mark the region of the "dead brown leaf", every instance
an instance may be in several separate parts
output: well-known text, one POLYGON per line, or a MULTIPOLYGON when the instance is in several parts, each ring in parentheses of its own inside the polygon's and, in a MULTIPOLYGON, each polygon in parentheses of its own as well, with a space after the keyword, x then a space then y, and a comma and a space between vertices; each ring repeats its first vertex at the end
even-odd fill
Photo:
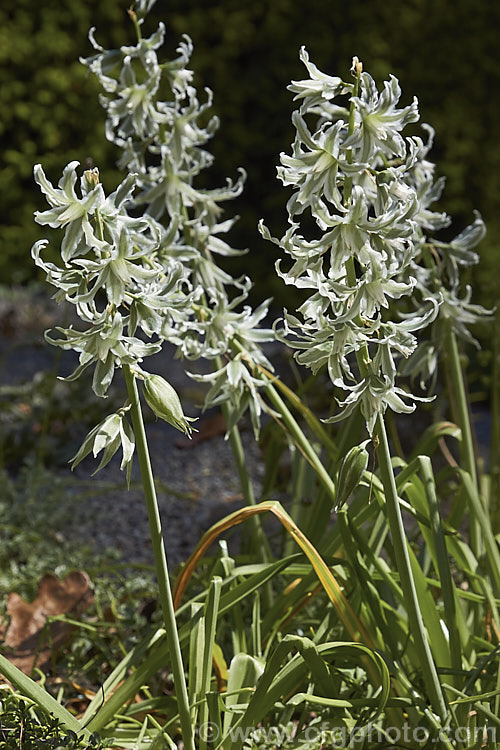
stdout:
POLYGON ((30 674, 35 665, 44 671, 50 670, 52 659, 70 635, 72 628, 71 624, 60 621, 50 622, 47 627, 47 618, 67 614, 78 617, 93 601, 90 578, 84 571, 74 571, 61 581, 53 574, 46 574, 40 581, 36 599, 32 602, 25 602, 15 591, 9 594, 7 600, 7 612, 10 617, 10 621, 3 638, 3 645, 7 647, 5 655, 8 659, 26 674, 30 674))

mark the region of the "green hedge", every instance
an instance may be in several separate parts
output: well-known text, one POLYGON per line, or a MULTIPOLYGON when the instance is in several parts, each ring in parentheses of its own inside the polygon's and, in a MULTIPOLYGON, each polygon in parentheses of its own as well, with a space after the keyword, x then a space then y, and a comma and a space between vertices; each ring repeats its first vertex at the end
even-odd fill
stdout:
POLYGON ((87 30, 94 22, 105 29, 107 38, 115 45, 123 42, 123 25, 128 21, 118 0, 86 0, 61 3, 56 0, 16 0, 16 3, 2 4, 0 11, 0 132, 4 145, 0 175, 0 194, 3 202, 0 231, 0 276, 4 282, 25 280, 33 277, 34 270, 29 251, 32 243, 44 235, 46 229, 33 224, 33 211, 42 207, 39 193, 33 183, 32 170, 34 162, 42 162, 51 178, 58 179, 65 163, 74 159, 84 162, 88 157, 107 164, 113 164, 114 154, 102 135, 104 118, 97 100, 98 88, 78 60, 79 56, 88 54, 87 30))
MULTIPOLYGON (((248 171, 247 189, 236 207, 241 216, 234 243, 252 248, 251 272, 267 293, 276 294, 281 302, 283 291, 272 279, 273 248, 261 240, 255 227, 261 215, 277 233, 283 230, 285 193, 274 175, 279 152, 288 149, 293 135, 290 122, 291 96, 285 89, 290 80, 304 75, 297 51, 305 43, 313 61, 322 69, 347 75, 352 55, 357 54, 375 78, 398 75, 407 102, 417 94, 423 119, 437 129, 433 157, 449 180, 441 207, 453 215, 456 232, 472 219, 472 210, 479 207, 490 230, 480 249, 483 261, 474 278, 476 300, 492 305, 500 296, 500 277, 495 266, 500 238, 500 222, 496 206, 500 190, 500 142, 494 140, 496 123, 500 120, 500 101, 495 93, 500 87, 500 71, 495 64, 500 5, 462 0, 387 0, 383 3, 356 0, 346 3, 339 0, 220 0, 216 2, 188 0, 158 0, 146 31, 161 17, 167 24, 166 55, 173 55, 181 33, 189 33, 195 45, 193 61, 199 86, 209 85, 215 92, 215 110, 221 119, 221 128, 211 147, 217 158, 209 179, 216 185, 243 165, 248 171)), ((97 101, 97 86, 78 62, 78 56, 91 54, 86 32, 91 25, 97 26, 97 37, 105 47, 133 41, 133 29, 126 15, 126 0, 73 0, 65 4, 52 0, 18 0, 0 11, 1 99, 1 131, 5 148, 0 179, 3 212, 0 230, 0 275, 5 281, 28 280, 34 274, 28 250, 35 239, 45 235, 45 229, 32 223, 32 214, 41 204, 30 177, 33 163, 41 160, 48 174, 55 180, 68 160, 91 158, 100 166, 107 189, 113 187, 118 177, 113 166, 117 155, 103 137, 103 113, 97 101)), ((241 260, 243 271, 249 261, 241 260)))

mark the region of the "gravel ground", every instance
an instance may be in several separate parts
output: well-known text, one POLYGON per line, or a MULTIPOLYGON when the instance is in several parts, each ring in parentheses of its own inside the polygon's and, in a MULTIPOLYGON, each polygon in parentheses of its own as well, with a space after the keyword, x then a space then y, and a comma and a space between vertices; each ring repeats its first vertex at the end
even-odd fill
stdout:
MULTIPOLYGON (((190 440, 163 421, 150 421, 146 427, 154 474, 159 484, 158 493, 161 517, 169 563, 174 566, 186 559, 206 529, 216 521, 244 505, 230 445, 224 438, 222 416, 215 411, 202 416, 196 425, 207 438, 190 440)), ((55 473, 69 484, 67 495, 70 512, 64 535, 69 539, 90 545, 96 552, 111 548, 117 551, 124 562, 152 563, 153 558, 149 535, 147 515, 141 487, 138 463, 135 458, 130 491, 126 489, 124 473, 119 470, 120 453, 91 481, 91 475, 98 465, 92 457, 86 459, 71 473, 64 463, 76 450, 93 424, 89 427, 73 425, 75 444, 63 445, 63 464, 55 473)), ((56 363, 59 350, 45 343, 42 336, 44 330, 61 322, 62 310, 42 296, 38 297, 19 291, 9 295, 0 294, 0 386, 27 383, 39 372, 53 369, 66 375, 73 369, 75 361, 71 352, 63 352, 60 362, 56 363)), ((200 392, 196 382, 186 376, 182 363, 173 358, 174 350, 167 346, 161 353, 147 359, 145 369, 165 376, 181 395, 185 412, 190 416, 200 415, 193 401, 200 400, 200 392)), ((262 459, 252 433, 243 426, 242 435, 248 469, 253 479, 257 498, 263 471, 262 459)), ((105 417, 106 402, 101 402, 105 417)))
MULTIPOLYGON (((147 432, 155 478, 158 482, 158 498, 169 564, 176 565, 187 558, 207 528, 221 518, 242 506, 243 502, 229 444, 222 436, 214 436, 187 449, 181 449, 176 445, 179 433, 174 433, 165 425, 159 423, 148 426, 147 432)), ((125 562, 152 562, 152 552, 149 537, 147 514, 140 485, 138 466, 134 466, 131 489, 100 490, 101 483, 123 485, 123 475, 119 470, 119 462, 114 462, 96 476, 96 494, 88 493, 84 500, 74 503, 74 514, 66 530, 67 538, 89 542, 95 550, 115 548, 125 562)), ((249 438, 245 447, 248 466, 258 492, 262 466, 255 440, 249 438)), ((83 479, 88 479, 93 463, 86 460, 74 473, 83 479)))

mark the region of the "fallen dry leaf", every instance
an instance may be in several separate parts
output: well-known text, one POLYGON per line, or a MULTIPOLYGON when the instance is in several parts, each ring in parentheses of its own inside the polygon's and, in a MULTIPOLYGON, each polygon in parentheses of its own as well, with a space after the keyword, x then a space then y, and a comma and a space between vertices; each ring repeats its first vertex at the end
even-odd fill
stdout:
POLYGON ((45 575, 40 582, 36 599, 32 602, 26 602, 15 592, 9 593, 7 601, 7 612, 10 616, 10 621, 3 638, 3 645, 8 647, 5 656, 22 671, 29 675, 35 665, 46 672, 50 667, 52 658, 69 636, 73 627, 69 624, 61 621, 50 622, 47 628, 47 617, 66 614, 79 615, 93 602, 90 578, 84 571, 73 571, 62 581, 52 574, 45 575))

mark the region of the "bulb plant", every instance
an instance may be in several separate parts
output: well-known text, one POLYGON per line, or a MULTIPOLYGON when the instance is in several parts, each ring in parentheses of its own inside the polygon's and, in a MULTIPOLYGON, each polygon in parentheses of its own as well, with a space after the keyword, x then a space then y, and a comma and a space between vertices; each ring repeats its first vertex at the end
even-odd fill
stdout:
MULTIPOLYGON (((310 294, 295 314, 284 311, 284 319, 274 324, 278 338, 295 350, 296 361, 317 373, 326 366, 331 384, 347 396, 326 423, 338 422, 360 411, 376 450, 383 490, 383 505, 391 535, 392 551, 411 636, 433 711, 444 722, 449 720, 449 699, 438 674, 437 661, 429 645, 429 625, 424 623, 422 598, 414 559, 405 530, 384 418, 386 410, 411 414, 417 402, 433 399, 413 394, 396 383, 399 373, 420 374, 422 383, 436 372, 438 353, 444 346, 456 396, 462 434, 464 486, 470 498, 470 528, 480 528, 487 548, 493 589, 498 595, 499 556, 478 492, 470 424, 455 337, 473 341, 466 325, 482 320, 489 312, 470 302, 470 288, 461 300, 459 269, 479 260, 473 249, 485 232, 479 213, 473 224, 448 243, 428 238, 427 233, 449 225, 449 218, 428 208, 441 194, 445 180, 434 181, 434 165, 427 160, 434 132, 427 125, 429 140, 401 135, 406 125, 419 120, 417 101, 399 109, 400 87, 394 76, 384 84, 382 93, 357 58, 353 58, 352 82, 323 74, 310 60, 304 48, 300 55, 309 76, 289 86, 300 106, 291 116, 296 132, 291 155, 282 154, 277 177, 294 192, 288 201, 289 228, 281 239, 273 238, 261 221, 261 234, 278 245, 290 260, 287 268, 278 260, 275 269, 284 282, 310 294), (421 336, 426 327, 432 328, 429 341, 421 336), (303 223, 312 237, 304 236, 303 223)), ((339 471, 335 504, 346 553, 357 553, 348 529, 343 505, 368 466, 367 440, 346 455, 339 471)), ((439 556, 447 554, 430 466, 418 458, 432 509, 437 573, 452 587, 450 569, 439 556)), ((456 630, 456 594, 447 593, 450 665, 458 673, 463 667, 456 630)), ((473 537, 470 544, 476 556, 481 552, 473 537)))
MULTIPOLYGON (((400 277, 414 256, 414 217, 419 209, 417 193, 401 176, 416 160, 421 141, 401 138, 403 128, 418 119, 417 102, 399 109, 400 88, 395 77, 386 83, 380 96, 372 78, 355 57, 353 64, 354 83, 346 84, 341 79, 322 76, 302 49, 301 56, 311 78, 294 83, 291 87, 302 104, 293 117, 296 133, 292 156, 282 154, 279 175, 284 184, 296 188, 287 205, 290 228, 278 244, 294 261, 286 272, 277 264, 277 273, 288 283, 313 292, 298 311, 302 320, 285 312, 284 329, 278 334, 298 350, 297 360, 317 371, 326 362, 331 382, 347 394, 340 410, 329 422, 345 418, 360 406, 369 434, 375 437, 396 561, 415 644, 432 695, 434 710, 444 719, 446 708, 422 621, 409 558, 384 421, 385 409, 408 413, 415 409, 414 401, 422 399, 403 390, 396 383, 398 358, 409 355, 417 346, 416 332, 424 327, 437 313, 437 303, 431 304, 423 314, 400 322, 385 314, 391 300, 413 293, 415 282, 412 276, 401 282, 400 277), (300 218, 307 211, 317 224, 319 238, 309 240, 300 233, 300 218), (349 96, 348 107, 333 103, 336 96, 349 96), (387 162, 398 159, 402 165, 397 168, 387 167, 387 162), (314 129, 307 126, 312 117, 314 129)), ((264 226, 263 234, 271 239, 264 226)))
POLYGON ((71 465, 101 453, 100 470, 119 452, 129 482, 136 453, 146 497, 163 627, 152 626, 111 671, 81 717, 75 717, 54 697, 0 656, 0 672, 70 731, 96 742, 97 732, 110 747, 175 748, 179 736, 185 748, 274 748, 273 728, 284 747, 303 738, 306 747, 338 746, 363 749, 397 744, 389 730, 410 731, 404 747, 480 748, 485 733, 498 726, 500 673, 498 666, 500 556, 477 476, 456 337, 471 341, 467 326, 487 313, 460 294, 460 269, 478 260, 473 248, 485 231, 481 218, 447 244, 427 235, 448 225, 448 217, 430 209, 444 187, 428 157, 433 137, 403 136, 404 128, 419 121, 417 100, 400 107, 400 85, 393 75, 380 90, 356 57, 348 80, 320 72, 303 48, 300 55, 308 76, 289 86, 298 104, 292 118, 296 133, 291 154, 282 154, 277 176, 292 192, 287 204, 289 226, 282 238, 273 238, 262 221, 259 231, 288 257, 275 265, 281 280, 307 294, 304 302, 269 329, 259 327, 268 314, 268 301, 253 311, 247 303, 250 281, 221 270, 214 259, 239 253, 224 239, 235 219, 223 220, 221 204, 242 192, 245 173, 222 189, 197 188, 197 177, 213 160, 205 146, 217 129, 217 119, 208 115, 212 94, 201 104, 189 67, 192 42, 185 36, 173 61, 157 60, 166 33, 163 24, 148 38, 141 33, 152 0, 141 0, 128 11, 138 39, 118 50, 106 51, 89 32, 95 54, 82 61, 102 84, 107 137, 119 149, 124 181, 107 196, 96 167, 85 169, 78 184, 78 162, 68 164, 56 188, 37 164, 34 177, 51 207, 36 214, 36 222, 61 231, 60 262, 45 260, 46 239, 34 244, 32 258, 55 288, 55 300, 71 304, 80 323, 45 334, 49 343, 78 353, 79 362, 70 379, 93 367, 92 389, 103 398, 122 375, 128 398, 89 432, 71 465), (195 427, 171 384, 143 364, 168 341, 187 362, 203 357, 215 365, 207 375, 192 375, 208 385, 205 406, 223 406, 246 506, 209 528, 171 586, 139 391, 154 414, 189 436, 195 427), (460 431, 450 423, 430 426, 408 460, 391 456, 386 429, 387 413, 411 414, 419 402, 434 398, 407 390, 405 375, 434 383, 443 347, 455 390, 460 431), (291 514, 276 499, 276 454, 271 443, 262 500, 257 504, 237 424, 247 409, 257 438, 263 412, 282 428, 294 453, 291 514), (276 376, 260 345, 275 338, 294 350, 297 363, 310 369, 318 384, 326 370, 333 396, 330 414, 320 423, 302 399, 276 376), (437 441, 445 435, 461 438, 463 465, 454 474, 468 500, 471 540, 462 534, 456 512, 446 519, 440 502, 450 474, 436 475, 431 460, 437 441), (223 541, 212 559, 206 553, 221 534, 246 520, 254 522, 252 543, 241 565, 223 541), (264 513, 272 513, 289 535, 283 553, 275 557, 257 520, 264 513), (150 686, 157 671, 167 665, 173 674, 173 689, 154 696, 150 686), (183 603, 191 577, 204 556, 209 573, 201 588, 183 603), (476 730, 474 744, 458 735, 461 729, 476 730), (306 493, 315 497, 312 508, 301 505, 306 493), (367 432, 359 441, 357 428, 360 418, 367 432), (136 719, 138 695, 144 719, 136 719))

